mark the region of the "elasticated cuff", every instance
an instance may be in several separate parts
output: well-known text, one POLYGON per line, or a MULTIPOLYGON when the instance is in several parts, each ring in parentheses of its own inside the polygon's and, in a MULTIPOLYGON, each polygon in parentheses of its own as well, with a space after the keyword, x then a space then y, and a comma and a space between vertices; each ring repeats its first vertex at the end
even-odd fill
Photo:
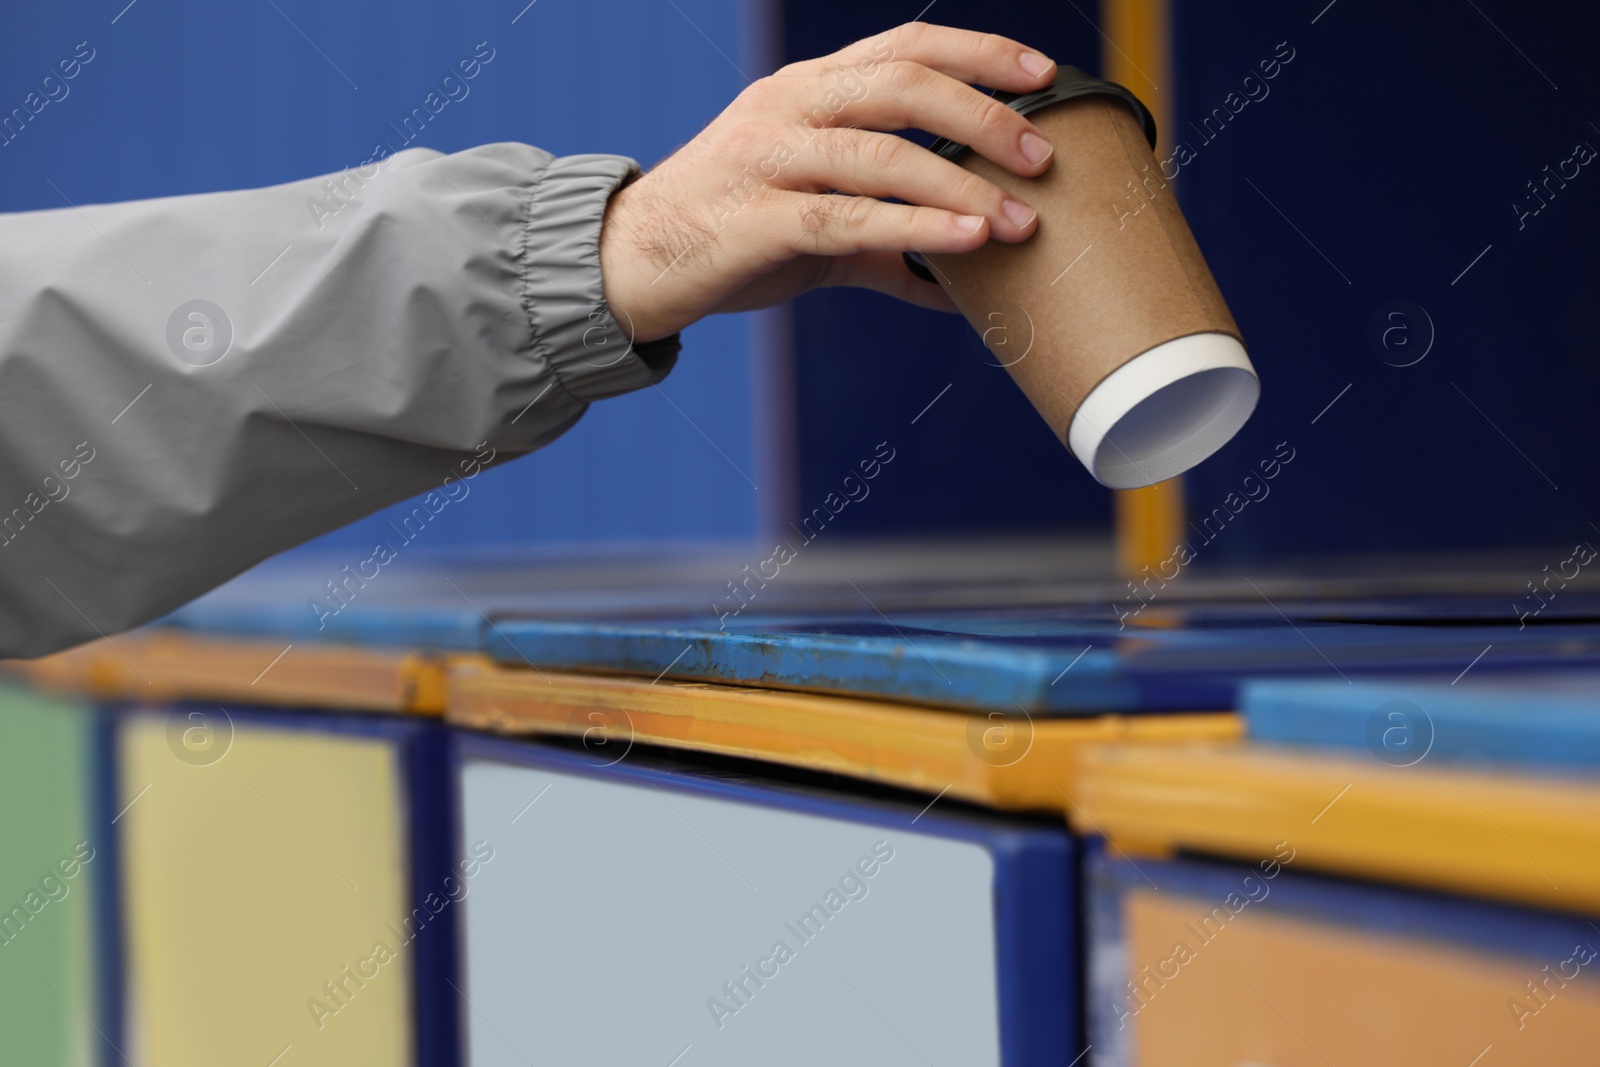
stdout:
POLYGON ((601 225, 610 195, 641 172, 635 160, 613 155, 576 155, 554 159, 532 190, 522 237, 523 281, 522 302, 532 326, 536 350, 546 359, 564 388, 573 396, 588 403, 658 383, 673 368, 681 346, 678 335, 634 345, 625 327, 618 324, 605 300, 600 268, 599 239, 601 225))

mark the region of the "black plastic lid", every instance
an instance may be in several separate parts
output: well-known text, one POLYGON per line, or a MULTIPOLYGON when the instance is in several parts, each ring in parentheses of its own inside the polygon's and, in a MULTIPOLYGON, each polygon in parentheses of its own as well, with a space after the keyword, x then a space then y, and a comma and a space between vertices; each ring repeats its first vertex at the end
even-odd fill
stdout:
MULTIPOLYGON (((1122 100, 1135 114, 1152 149, 1157 143, 1157 129, 1154 117, 1142 101, 1129 90, 1119 84, 1095 78, 1075 67, 1062 65, 1058 69, 1057 78, 1051 86, 1023 96, 997 90, 993 95, 1019 113, 1026 115, 1055 104, 1086 96, 1103 95, 1122 100)), ((902 255, 911 272, 927 282, 936 283, 934 275, 919 253, 907 252, 902 255)), ((946 159, 955 160, 970 149, 966 146, 942 138, 930 145, 930 150, 946 159)))

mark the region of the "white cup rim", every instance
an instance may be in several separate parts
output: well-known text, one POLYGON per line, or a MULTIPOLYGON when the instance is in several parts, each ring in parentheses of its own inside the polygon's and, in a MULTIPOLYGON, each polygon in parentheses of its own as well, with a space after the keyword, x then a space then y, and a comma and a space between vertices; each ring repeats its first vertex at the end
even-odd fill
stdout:
POLYGON ((1149 349, 1107 375, 1082 402, 1070 424, 1067 445, 1099 482, 1113 488, 1135 488, 1159 483, 1192 468, 1226 444, 1247 421, 1259 398, 1260 382, 1241 342, 1230 334, 1205 332, 1178 337, 1149 349))

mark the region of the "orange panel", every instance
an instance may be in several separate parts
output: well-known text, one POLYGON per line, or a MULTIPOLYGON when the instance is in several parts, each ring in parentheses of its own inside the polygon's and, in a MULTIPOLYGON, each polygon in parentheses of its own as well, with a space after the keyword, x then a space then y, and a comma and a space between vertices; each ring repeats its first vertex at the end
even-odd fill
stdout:
POLYGON ((1539 960, 1492 956, 1461 948, 1268 914, 1243 914, 1201 937, 1196 932, 1213 904, 1146 891, 1131 891, 1124 903, 1130 977, 1141 981, 1142 1006, 1124 1021, 1133 1028, 1133 1063, 1142 1067, 1239 1067, 1242 1063, 1281 1067, 1470 1067, 1557 1067, 1595 1064, 1600 1054, 1600 983, 1590 973, 1600 964, 1591 946, 1580 958, 1539 960))

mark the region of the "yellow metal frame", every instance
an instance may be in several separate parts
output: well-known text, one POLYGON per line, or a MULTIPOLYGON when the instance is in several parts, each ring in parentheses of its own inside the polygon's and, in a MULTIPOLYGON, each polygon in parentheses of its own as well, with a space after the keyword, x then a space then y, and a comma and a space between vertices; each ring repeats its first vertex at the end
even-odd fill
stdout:
POLYGON ((716 684, 668 683, 500 666, 483 657, 211 637, 149 630, 5 668, 42 688, 73 691, 104 700, 218 700, 270 705, 446 716, 455 725, 507 734, 585 737, 620 756, 635 742, 821 771, 1009 811, 1060 811, 1078 831, 1104 835, 1126 853, 1166 854, 1184 848, 1256 860, 1286 841, 1296 850, 1298 866, 1581 911, 1600 911, 1600 784, 1598 780, 1534 778, 1430 765, 1399 768, 1337 753, 1243 743, 1242 721, 1231 713, 1096 716, 1080 718, 997 717, 883 701, 716 684))
POLYGON ((286 706, 330 707, 345 710, 443 715, 445 695, 445 657, 411 651, 193 635, 173 630, 150 630, 98 641, 36 660, 7 662, 4 669, 42 689, 83 693, 102 700, 168 701, 175 700, 212 700, 286 706))
POLYGON ((987 718, 982 715, 851 698, 713 684, 674 683, 568 674, 492 665, 482 661, 456 661, 449 670, 448 721, 462 726, 516 735, 539 734, 589 738, 593 751, 620 756, 633 743, 659 745, 834 773, 929 794, 949 796, 1003 810, 1066 812, 1073 753, 1087 743, 1121 740, 1155 742, 1238 738, 1242 720, 1228 713, 1086 717, 1070 719, 987 718))
POLYGON ((1516 776, 1440 765, 1395 768, 1372 759, 1255 744, 1140 745, 1083 746, 1077 753, 1069 820, 1079 831, 1101 833, 1125 852, 1164 854, 1183 847, 1255 861, 1272 856, 1280 841, 1296 850, 1293 865, 1592 913, 1600 911, 1600 781, 1516 776))
MULTIPOLYGON (((1153 111, 1159 131, 1169 130, 1173 115, 1166 86, 1170 83, 1170 24, 1167 0, 1105 0, 1102 68, 1107 78, 1131 89, 1153 111)), ((1146 488, 1114 491, 1114 514, 1117 563, 1120 573, 1131 577, 1168 559, 1182 539, 1186 519, 1182 477, 1178 477, 1146 488)))

